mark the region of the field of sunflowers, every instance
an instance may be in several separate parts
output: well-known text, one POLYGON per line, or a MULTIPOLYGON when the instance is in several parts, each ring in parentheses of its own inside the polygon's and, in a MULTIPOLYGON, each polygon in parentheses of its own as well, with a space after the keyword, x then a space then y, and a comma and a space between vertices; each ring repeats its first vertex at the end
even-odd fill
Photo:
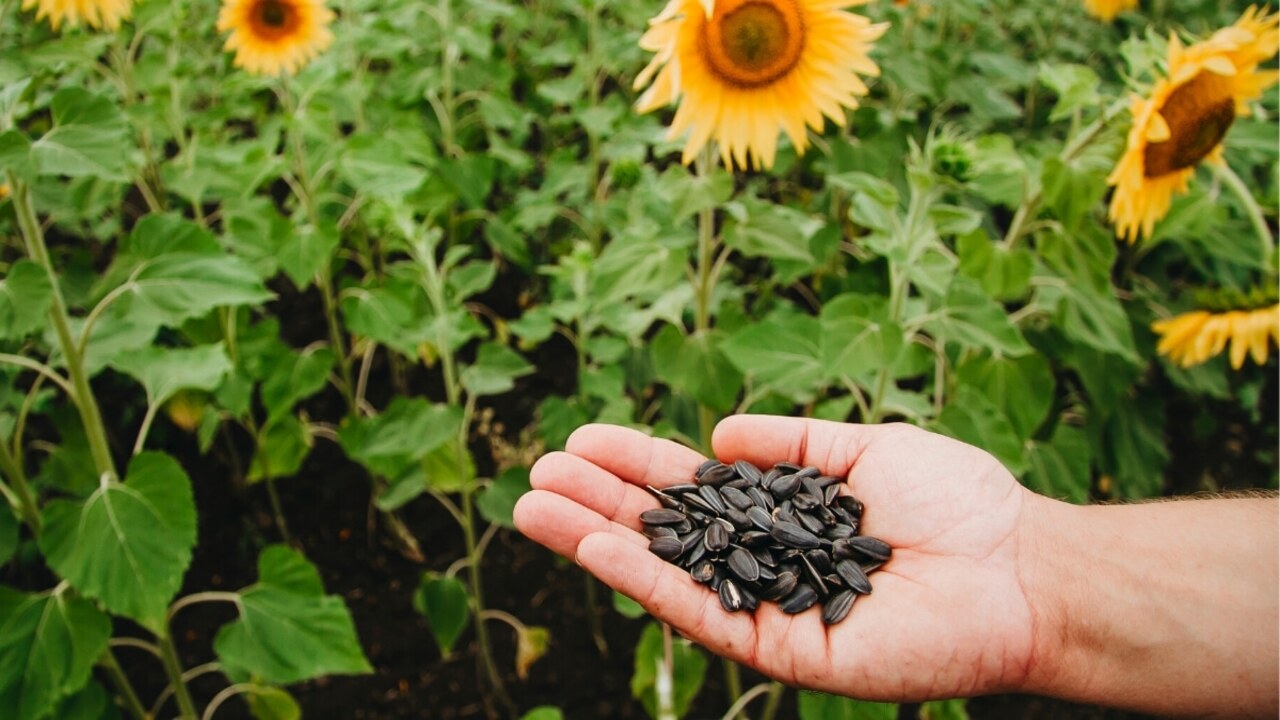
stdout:
POLYGON ((123 718, 801 718, 1124 717, 1120 712, 1016 695, 897 705, 826 696, 776 684, 677 637, 636 604, 519 535, 511 518, 534 461, 591 421, 632 426, 707 453, 718 419, 746 411, 866 423, 905 421, 982 447, 1033 490, 1079 504, 1277 486, 1278 192, 1277 13, 1234 0, 677 0, 621 3, 589 0, 0 0, 0 493, 0 715, 17 720, 123 718))

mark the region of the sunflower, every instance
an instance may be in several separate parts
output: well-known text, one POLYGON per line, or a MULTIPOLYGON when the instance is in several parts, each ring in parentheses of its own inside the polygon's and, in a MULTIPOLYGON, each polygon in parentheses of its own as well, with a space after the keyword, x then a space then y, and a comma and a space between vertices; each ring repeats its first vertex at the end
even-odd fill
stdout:
POLYGON ((38 8, 36 17, 37 21, 48 18, 52 28, 56 31, 64 21, 71 27, 77 27, 82 21, 94 28, 103 28, 114 31, 119 27, 121 21, 130 15, 132 7, 132 0, 23 0, 22 9, 26 10, 34 6, 38 8))
POLYGON ((1201 161, 1221 162, 1222 141, 1236 116, 1250 115, 1248 103, 1277 81, 1276 71, 1258 71, 1259 63, 1276 54, 1280 38, 1280 15, 1264 16, 1253 6, 1232 26, 1220 30, 1207 40, 1185 48, 1175 35, 1170 37, 1168 48, 1168 76, 1158 79, 1148 98, 1135 97, 1130 108, 1133 120, 1124 153, 1107 181, 1115 187, 1108 216, 1116 225, 1117 234, 1133 243, 1142 235, 1150 236, 1156 222, 1168 212, 1174 193, 1185 193, 1197 166, 1201 161))
POLYGON ((1241 369, 1247 353, 1259 366, 1266 362, 1271 341, 1280 341, 1280 304, 1248 310, 1236 310, 1220 313, 1198 310, 1152 323, 1152 329, 1161 336, 1156 352, 1169 356, 1173 362, 1183 367, 1189 367, 1203 363, 1222 352, 1230 341, 1230 363, 1233 369, 1241 369))
POLYGON ((1084 0, 1084 7, 1088 14, 1105 22, 1110 22, 1121 12, 1134 9, 1138 4, 1138 0, 1084 0))
POLYGON ((636 104, 639 112, 648 112, 681 100, 668 133, 670 139, 688 132, 682 159, 687 165, 709 141, 716 141, 725 166, 749 167, 768 168, 774 163, 779 130, 786 133, 799 154, 807 147, 806 125, 821 132, 824 115, 842 127, 845 121, 844 108, 858 107, 857 97, 869 92, 859 75, 878 76, 879 68, 867 56, 872 44, 887 28, 887 24, 873 24, 867 18, 841 10, 869 0, 671 0, 640 40, 641 47, 656 54, 635 81, 636 90, 648 86, 636 104))
POLYGON ((328 27, 335 15, 320 0, 224 0, 218 19, 218 31, 231 31, 224 48, 236 52, 234 64, 254 74, 267 75, 293 74, 332 43, 333 36, 328 27))

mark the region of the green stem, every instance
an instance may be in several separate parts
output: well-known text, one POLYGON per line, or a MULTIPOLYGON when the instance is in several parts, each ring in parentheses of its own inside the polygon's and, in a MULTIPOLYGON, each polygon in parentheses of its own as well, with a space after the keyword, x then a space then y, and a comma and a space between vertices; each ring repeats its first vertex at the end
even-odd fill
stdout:
POLYGON ((1236 196, 1248 217, 1260 244, 1263 267, 1272 268, 1272 255, 1275 250, 1275 239, 1259 204, 1243 181, 1225 161, 1217 163, 1211 163, 1210 166, 1215 174, 1236 196))
MULTIPOLYGON (((697 255, 695 271, 695 333, 700 335, 709 331, 711 324, 711 297, 716 279, 713 271, 715 246, 714 207, 707 206, 700 209, 697 218, 697 255)), ((698 411, 700 440, 703 452, 709 456, 713 454, 711 439, 716 419, 714 411, 699 402, 698 411)), ((707 177, 713 170, 715 161, 709 143, 701 152, 696 162, 696 171, 699 178, 707 177)))
POLYGON ((265 479, 269 499, 272 509, 277 527, 280 532, 282 541, 286 544, 292 545, 293 543, 288 527, 282 505, 277 490, 276 484, 274 478, 269 477, 265 479))
POLYGON ((15 211, 30 257, 44 268, 52 288, 52 306, 50 314, 75 392, 76 405, 79 411, 98 475, 113 481, 118 479, 98 405, 90 387, 78 346, 70 330, 68 310, 31 199, 29 187, 10 172, 8 176, 15 211))
POLYGON ((17 502, 17 508, 26 523, 34 535, 38 536, 41 530, 41 520, 37 504, 31 491, 23 469, 18 463, 5 442, 0 442, 0 472, 8 478, 9 484, 8 488, 17 502))
POLYGON ((111 650, 107 648, 97 662, 107 673, 111 679, 124 703, 125 707, 136 720, 149 720, 149 716, 127 676, 123 671, 111 650))
POLYGON ((322 298, 330 342, 338 361, 340 376, 342 380, 342 393, 347 406, 347 414, 353 418, 357 417, 358 411, 355 399, 352 369, 341 327, 337 315, 338 309, 333 287, 330 268, 326 265, 320 272, 317 279, 322 298))
MULTIPOLYGON (((740 669, 737 663, 727 659, 723 659, 723 666, 726 688, 726 693, 731 702, 735 702, 742 696, 742 686, 740 669)), ((747 720, 744 708, 739 710, 734 717, 738 720, 747 720)))
POLYGON ((786 686, 779 682, 775 681, 771 683, 770 688, 763 711, 762 720, 774 720, 780 706, 780 702, 786 690, 786 686))
POLYGON ((474 529, 473 494, 469 487, 463 490, 461 496, 462 502, 461 513, 464 520, 463 527, 468 559, 467 569, 474 612, 476 634, 483 665, 492 690, 509 713, 513 713, 514 707, 506 693, 492 653, 487 628, 482 619, 485 606, 483 596, 482 579, 480 569, 480 555, 474 529))
POLYGON ((165 634, 158 636, 158 645, 161 651, 161 658, 166 672, 174 689, 174 694, 180 709, 182 720, 195 720, 198 716, 192 699, 183 677, 183 671, 173 642, 167 628, 165 634))

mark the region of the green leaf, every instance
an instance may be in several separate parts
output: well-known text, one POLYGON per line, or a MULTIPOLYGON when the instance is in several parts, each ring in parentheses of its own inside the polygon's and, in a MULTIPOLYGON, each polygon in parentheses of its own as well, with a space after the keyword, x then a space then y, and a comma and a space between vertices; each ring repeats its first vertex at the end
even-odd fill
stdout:
POLYGON ((106 180, 123 181, 127 179, 125 170, 128 153, 122 149, 132 146, 125 117, 111 100, 76 87, 64 87, 53 95, 51 103, 54 127, 31 145, 31 155, 41 174, 75 177, 93 176, 106 180))
POLYGON ((984 450, 992 455, 1015 475, 1021 474, 1026 468, 1023 443, 1009 421, 997 406, 975 389, 961 384, 930 428, 935 431, 968 443, 984 450))
POLYGON ((96 682, 92 680, 77 692, 63 700, 53 715, 58 720, 119 720, 120 715, 119 709, 103 687, 96 682))
POLYGON ((312 446, 312 440, 304 424, 292 414, 282 414, 274 421, 262 427, 256 439, 257 446, 249 468, 247 481, 253 483, 268 479, 294 476, 301 467, 312 446))
POLYGON ((1161 397, 1149 394, 1115 405, 1101 422, 1091 415, 1087 429, 1091 445, 1103 471, 1113 475, 1118 492, 1125 498, 1143 498, 1159 496, 1164 480, 1164 469, 1169 459, 1169 449, 1164 437, 1165 403, 1161 397))
POLYGON ((4 176, 2 171, 11 170, 16 174, 23 177, 28 176, 31 172, 31 143, 24 135, 14 129, 0 133, 0 176, 4 176))
POLYGON ((391 478, 401 475, 407 465, 414 464, 430 452, 458 436, 463 418, 462 408, 440 404, 431 404, 425 398, 397 396, 382 414, 354 421, 339 431, 339 442, 348 456, 364 465, 376 474, 391 478))
POLYGON ((970 348, 985 349, 993 353, 1016 356, 1030 352, 1030 348, 1018 329, 1011 323, 1002 306, 983 292, 976 282, 964 276, 956 276, 953 281, 941 306, 934 311, 936 317, 925 324, 925 328, 935 336, 943 339, 949 343, 955 342, 970 348))
POLYGON ((45 326, 48 321, 48 311, 52 297, 52 286, 44 269, 33 261, 22 259, 10 266, 8 273, 0 282, 0 340, 17 340, 45 326))
POLYGON ((465 585, 457 578, 430 571, 424 573, 413 597, 413 603, 416 610, 426 618, 433 636, 443 656, 448 657, 451 653, 454 645, 470 620, 469 596, 465 585))
POLYGON ((883 367, 892 366, 903 350, 905 340, 902 328, 890 319, 886 298, 852 293, 847 293, 832 298, 823 306, 820 317, 822 366, 828 379, 838 383, 844 378, 855 379, 871 377, 883 367))
POLYGON ((245 696, 251 715, 257 720, 302 720, 302 711, 297 702, 288 692, 283 689, 259 685, 254 685, 248 688, 245 696))
POLYGON ((1001 409, 1020 439, 1025 441, 1034 434, 1046 417, 1054 398, 1055 381, 1047 360, 1040 354, 1029 354, 1018 358, 998 357, 986 355, 973 357, 957 367, 957 381, 976 390, 1001 409))
POLYGON ((572 432, 590 420, 587 414, 574 400, 566 399, 556 395, 550 395, 541 402, 538 411, 538 430, 548 450, 563 449, 568 438, 572 432))
POLYGON ((725 244, 746 256, 791 260, 812 263, 813 259, 809 249, 809 240, 822 225, 820 221, 798 210, 786 206, 760 202, 751 202, 740 205, 743 211, 726 221, 722 236, 725 244))
POLYGON ((1067 229, 1073 229, 1079 225, 1089 211, 1100 203, 1107 191, 1106 177, 1111 168, 1108 160, 1104 155, 1087 153, 1068 162, 1053 156, 1045 160, 1041 176, 1044 197, 1047 205, 1067 229))
POLYGON ((651 345, 654 370, 658 377, 676 390, 687 394, 697 401, 719 412, 730 412, 742 386, 742 376, 719 347, 720 334, 714 330, 687 337, 672 325, 664 325, 655 337, 651 345))
POLYGON ((702 210, 719 207, 733 195, 734 181, 732 174, 720 170, 716 170, 706 175, 694 175, 682 167, 670 167, 659 179, 659 194, 671 204, 672 220, 678 223, 698 214, 702 210))
POLYGON ((19 546, 19 521, 13 510, 6 503, 4 507, 0 508, 0 566, 8 563, 19 546))
POLYGON ((267 683, 283 685, 332 674, 364 674, 373 672, 360 647, 350 614, 340 596, 325 595, 317 569, 300 554, 287 546, 273 545, 263 550, 258 560, 259 578, 257 583, 239 591, 239 619, 222 627, 214 640, 214 649, 220 661, 231 671, 251 675, 267 683))
POLYGON ((499 343, 487 342, 480 346, 474 363, 463 369, 460 380, 469 393, 475 396, 500 394, 512 390, 515 386, 515 379, 532 373, 534 369, 516 352, 499 343))
POLYGON ((819 321, 811 316, 795 314, 769 318, 761 322, 744 326, 735 332, 724 344, 723 349, 730 362, 751 380, 753 389, 776 392, 800 403, 811 401, 821 386, 824 376, 820 344, 822 330, 819 321))
POLYGON ((90 602, 67 592, 28 594, 0 586, 0 702, 6 710, 6 716, 21 720, 35 720, 50 716, 62 700, 84 687, 89 680, 93 666, 106 647, 111 634, 111 620, 90 602))
POLYGON ((808 691, 799 691, 797 709, 800 720, 895 720, 898 716, 898 705, 891 703, 880 703, 854 700, 849 698, 808 691))
POLYGON ((559 708, 551 706, 539 706, 529 711, 522 716, 520 720, 564 720, 564 716, 562 712, 559 708))
POLYGON ((295 353, 291 351, 274 363, 262 386, 261 393, 262 403, 267 412, 268 422, 291 412, 296 403, 315 394, 324 387, 335 361, 334 353, 326 347, 295 353))
POLYGON ((138 380, 145 387, 148 405, 153 406, 161 405, 180 390, 187 389, 210 392, 219 386, 225 376, 233 367, 221 342, 192 348, 178 349, 153 346, 113 359, 111 365, 117 370, 138 380))
POLYGON ((489 522, 498 524, 509 529, 514 529, 513 512, 516 503, 522 495, 530 490, 529 469, 522 467, 512 467, 504 471, 479 493, 476 500, 477 509, 489 522))
POLYGON ((399 146, 389 139, 363 134, 350 137, 339 165, 341 175, 359 191, 376 198, 389 199, 398 199, 418 188, 425 181, 427 174, 425 170, 410 163, 399 146))
POLYGON ((628 298, 653 296, 667 289, 681 278, 684 266, 683 254, 657 242, 610 242, 591 266, 588 293, 591 302, 597 307, 614 305, 628 298))
POLYGON ((1028 470, 1024 478, 1026 485, 1040 494, 1080 504, 1087 502, 1091 480, 1090 465, 1091 452, 1085 432, 1081 429, 1060 423, 1049 442, 1033 441, 1028 452, 1028 470))
POLYGON ((1057 326, 1067 337, 1102 353, 1114 355, 1128 363, 1138 366, 1142 361, 1135 348, 1129 317, 1114 294, 1098 292, 1088 283, 1075 278, 1054 277, 1043 279, 1038 286, 1035 302, 1051 309, 1057 326))
POLYGON ((340 305, 346 326, 352 333, 370 338, 412 359, 417 359, 418 345, 430 337, 423 321, 431 315, 426 298, 419 286, 411 282, 391 278, 382 287, 364 288, 352 288, 345 293, 340 305))
POLYGON ((957 251, 960 259, 959 268, 960 273, 978 281, 983 291, 994 299, 1001 301, 1015 300, 1025 296, 1034 268, 1034 255, 1023 246, 1010 250, 997 243, 991 242, 986 233, 980 231, 961 236, 957 241, 957 251))
POLYGON ((166 454, 147 452, 133 457, 124 482, 104 482, 85 500, 53 500, 43 509, 43 531, 38 542, 51 568, 83 594, 99 601, 110 611, 138 621, 154 632, 163 632, 166 608, 181 586, 196 538, 196 514, 190 481, 176 461, 166 454))
POLYGON ((447 443, 436 448, 425 456, 422 461, 427 484, 443 492, 458 492, 472 485, 476 478, 476 470, 470 452, 458 443, 447 443))
POLYGON ((647 613, 641 605, 631 598, 616 591, 612 591, 613 606, 616 611, 623 616, 629 619, 637 619, 646 615, 647 613))
MULTIPOLYGON (((177 248, 183 252, 205 256, 222 256, 224 252, 213 235, 205 228, 180 216, 167 213, 147 215, 137 222, 129 236, 121 243, 120 253, 130 260, 146 260, 162 257, 177 248)), ((118 265, 112 268, 112 272, 127 272, 128 267, 118 265)))
MULTIPOLYGON (((657 623, 650 623, 645 629, 635 649, 633 675, 631 681, 632 696, 640 700, 651 718, 658 718, 658 707, 656 691, 657 674, 664 657, 662 631, 657 623)), ((684 717, 701 687, 706 674, 707 662, 705 655, 689 642, 681 638, 675 638, 672 644, 672 666, 671 689, 676 717, 684 717)))
POLYGON ((969 715, 966 708, 967 700, 962 698, 948 700, 932 701, 922 704, 919 713, 919 720, 969 720, 969 715))
POLYGON ((1100 105, 1103 101, 1098 92, 1100 82, 1096 73, 1087 66, 1067 63, 1042 63, 1039 70, 1040 79, 1059 97, 1049 118, 1052 122, 1070 117, 1076 112, 1100 105))
POLYGON ((275 297, 263 285, 254 268, 241 259, 230 256, 211 256, 197 253, 175 252, 139 262, 133 269, 129 279, 122 286, 124 295, 116 302, 135 319, 149 320, 168 325, 176 325, 189 318, 200 316, 218 307, 261 304, 275 297))
POLYGON ((279 251, 279 266, 298 289, 303 290, 310 286, 314 279, 332 260, 340 244, 340 235, 335 227, 328 225, 318 228, 308 225, 295 229, 279 251))

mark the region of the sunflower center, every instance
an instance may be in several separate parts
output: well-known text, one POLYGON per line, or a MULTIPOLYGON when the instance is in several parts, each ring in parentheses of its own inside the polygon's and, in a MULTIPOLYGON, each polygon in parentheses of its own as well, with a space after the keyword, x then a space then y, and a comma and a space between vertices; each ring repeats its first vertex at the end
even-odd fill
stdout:
POLYGON ((298 14, 292 3, 287 0, 261 0, 257 3, 253 17, 253 26, 258 35, 269 38, 277 38, 288 34, 299 23, 298 14))
POLYGON ((1144 173, 1149 179, 1195 166, 1221 143, 1235 119, 1235 106, 1229 88, 1222 78, 1208 71, 1202 71, 1198 76, 1173 91, 1159 111, 1170 128, 1170 139, 1157 143, 1148 143, 1144 153, 1144 173))
POLYGON ((800 61, 805 39, 804 27, 796 0, 717 0, 713 17, 704 19, 699 35, 699 47, 711 72, 729 84, 746 88, 754 88, 769 84, 786 75, 800 61))

